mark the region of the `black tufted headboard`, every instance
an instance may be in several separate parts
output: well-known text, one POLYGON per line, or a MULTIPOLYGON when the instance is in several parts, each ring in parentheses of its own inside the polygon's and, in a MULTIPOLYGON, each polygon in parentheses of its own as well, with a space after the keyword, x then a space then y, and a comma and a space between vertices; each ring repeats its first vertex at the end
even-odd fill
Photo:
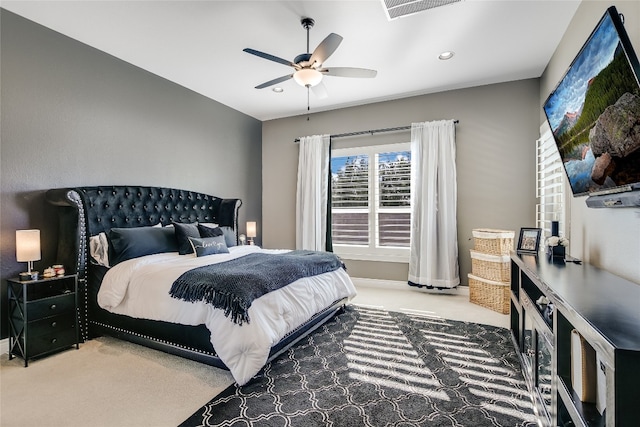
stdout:
POLYGON ((173 222, 211 222, 230 227, 237 231, 237 214, 242 202, 238 199, 224 199, 209 195, 186 190, 158 187, 136 186, 94 186, 48 190, 46 199, 51 203, 66 209, 60 209, 60 240, 58 261, 65 259, 68 266, 77 266, 76 272, 81 275, 87 255, 86 251, 88 238, 116 227, 130 227, 151 226, 159 224, 167 225, 173 222), (72 253, 80 259, 70 264, 69 257, 72 253), (68 239, 70 235, 76 243, 71 245, 68 239), (69 233, 75 229, 76 233, 69 233))
POLYGON ((77 272, 80 292, 85 295, 88 263, 88 242, 90 237, 117 227, 132 227, 151 226, 159 224, 167 225, 173 222, 209 222, 232 227, 238 239, 237 224, 238 211, 242 203, 240 199, 225 199, 197 192, 170 188, 141 186, 93 186, 47 190, 46 197, 48 202, 59 207, 59 229, 57 262, 62 264, 71 272, 77 272))

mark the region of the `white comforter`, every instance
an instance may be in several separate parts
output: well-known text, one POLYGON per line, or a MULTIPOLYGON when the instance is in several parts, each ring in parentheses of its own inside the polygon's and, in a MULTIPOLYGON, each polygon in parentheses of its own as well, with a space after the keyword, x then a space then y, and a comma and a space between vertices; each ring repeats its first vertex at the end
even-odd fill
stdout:
POLYGON ((247 383, 266 363, 270 349, 288 333, 339 298, 356 296, 355 287, 344 269, 298 280, 282 288, 267 294, 255 300, 249 310, 250 323, 239 326, 224 316, 223 311, 203 302, 190 303, 169 297, 170 286, 185 271, 201 266, 234 259, 252 252, 262 251, 270 253, 287 252, 280 250, 265 250, 255 246, 239 246, 230 248, 230 253, 199 257, 167 253, 147 256, 125 261, 111 268, 105 276, 98 294, 98 302, 101 307, 111 312, 141 318, 191 325, 205 324, 211 333, 211 342, 217 354, 229 369, 239 386, 247 383))

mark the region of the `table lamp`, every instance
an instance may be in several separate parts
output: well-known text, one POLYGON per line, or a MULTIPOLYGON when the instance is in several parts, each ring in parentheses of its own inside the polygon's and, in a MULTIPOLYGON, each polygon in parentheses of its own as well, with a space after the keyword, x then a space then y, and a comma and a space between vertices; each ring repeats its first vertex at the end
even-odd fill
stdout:
POLYGON ((254 245, 254 238, 256 237, 257 233, 257 225, 255 221, 248 221, 246 225, 246 229, 248 241, 250 245, 254 245))
POLYGON ((26 272, 20 273, 20 280, 38 280, 38 271, 32 271, 33 267, 33 261, 37 261, 41 259, 40 239, 40 230, 33 229, 31 230, 16 230, 16 258, 18 262, 28 262, 28 271, 26 272))

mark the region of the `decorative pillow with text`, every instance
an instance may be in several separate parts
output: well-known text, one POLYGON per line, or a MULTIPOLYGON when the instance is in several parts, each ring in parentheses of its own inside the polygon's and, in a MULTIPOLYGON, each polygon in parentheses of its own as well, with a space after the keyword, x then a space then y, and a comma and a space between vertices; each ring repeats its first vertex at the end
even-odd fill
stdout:
POLYGON ((224 236, 220 235, 220 236, 200 238, 189 237, 189 240, 192 246, 193 251, 197 257, 225 253, 229 253, 228 249, 225 242, 224 236))

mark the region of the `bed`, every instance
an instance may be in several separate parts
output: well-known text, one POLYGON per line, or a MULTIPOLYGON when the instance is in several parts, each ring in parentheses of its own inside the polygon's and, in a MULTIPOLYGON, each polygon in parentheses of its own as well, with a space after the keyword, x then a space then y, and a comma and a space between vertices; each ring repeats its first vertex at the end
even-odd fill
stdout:
POLYGON ((245 310, 243 317, 205 302, 169 294, 180 279, 191 270, 214 264, 223 266, 242 265, 253 257, 278 257, 297 253, 286 251, 264 250, 256 246, 238 246, 238 213, 242 200, 222 198, 191 191, 160 187, 138 186, 94 186, 48 190, 46 200, 57 207, 59 224, 57 262, 78 276, 79 305, 78 310, 82 341, 103 335, 109 335, 231 371, 237 384, 244 384, 256 375, 264 365, 327 321, 355 295, 355 289, 343 267, 324 270, 309 277, 298 278, 256 298, 245 310), (193 232, 194 226, 202 233, 215 231, 213 236, 203 234, 200 240, 190 237, 187 241, 196 253, 185 253, 183 231, 193 232), (209 255, 211 245, 194 246, 194 242, 213 242, 225 250, 209 255))

